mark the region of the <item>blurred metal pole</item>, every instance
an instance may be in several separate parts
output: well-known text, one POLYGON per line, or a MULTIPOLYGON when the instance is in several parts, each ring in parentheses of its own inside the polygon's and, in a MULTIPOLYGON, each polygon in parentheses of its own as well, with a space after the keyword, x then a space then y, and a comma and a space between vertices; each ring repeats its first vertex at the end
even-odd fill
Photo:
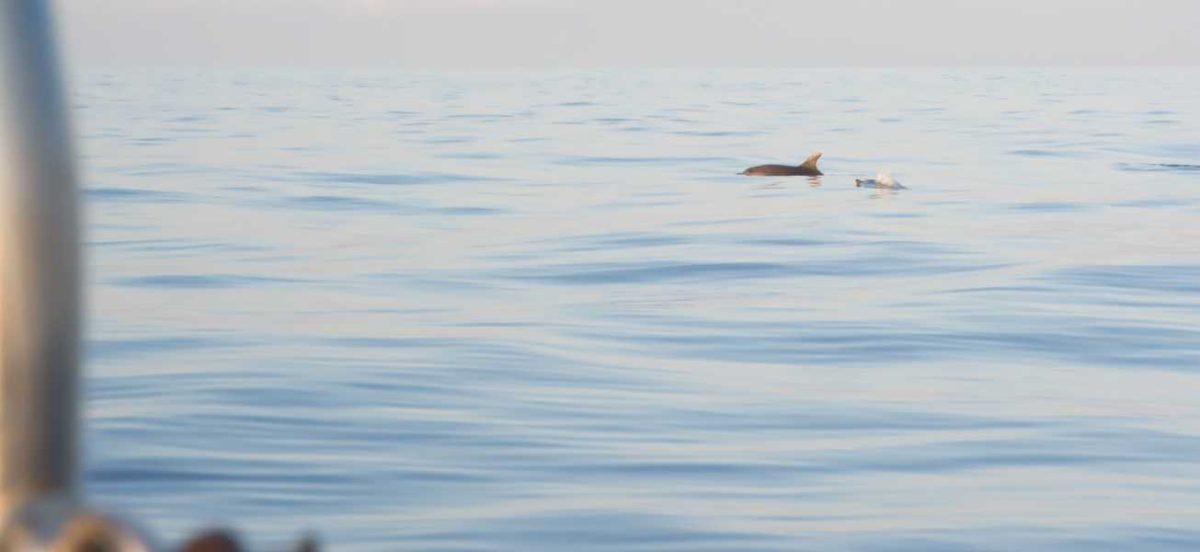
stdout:
POLYGON ((39 0, 0 0, 0 191, 0 520, 9 518, 17 508, 32 500, 51 499, 71 504, 77 500, 80 320, 80 229, 78 201, 67 120, 58 71, 48 2, 39 0))

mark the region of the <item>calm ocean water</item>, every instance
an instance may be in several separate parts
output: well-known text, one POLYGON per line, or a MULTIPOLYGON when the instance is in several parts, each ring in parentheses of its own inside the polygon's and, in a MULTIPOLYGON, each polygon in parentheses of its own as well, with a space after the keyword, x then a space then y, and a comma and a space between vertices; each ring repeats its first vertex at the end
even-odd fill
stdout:
POLYGON ((334 550, 1163 550, 1200 548, 1200 99, 1200 70, 1012 70, 639 71, 470 73, 128 70, 82 74, 73 84, 88 209, 89 300, 86 485, 91 499, 132 515, 171 540, 210 522, 236 523, 261 544, 281 543, 313 527, 334 550), (799 161, 821 150, 824 178, 748 178, 734 174, 750 165, 799 161), (910 190, 889 193, 852 184, 887 169, 910 190))

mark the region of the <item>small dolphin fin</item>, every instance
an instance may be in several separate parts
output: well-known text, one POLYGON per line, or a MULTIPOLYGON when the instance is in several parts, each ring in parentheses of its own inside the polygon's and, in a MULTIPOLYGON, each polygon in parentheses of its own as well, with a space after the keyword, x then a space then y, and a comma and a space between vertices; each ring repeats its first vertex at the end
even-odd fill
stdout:
POLYGON ((817 163, 822 154, 821 152, 816 152, 809 156, 799 167, 809 168, 814 170, 818 170, 817 163))

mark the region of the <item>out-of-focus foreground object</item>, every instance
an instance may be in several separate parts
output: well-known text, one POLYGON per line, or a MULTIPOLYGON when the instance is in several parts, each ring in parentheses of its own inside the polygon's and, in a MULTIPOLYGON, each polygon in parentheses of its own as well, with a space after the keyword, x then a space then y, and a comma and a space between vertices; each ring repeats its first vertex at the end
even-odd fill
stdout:
POLYGON ((0 511, 7 520, 19 506, 38 500, 74 503, 77 498, 79 353, 81 292, 78 197, 69 135, 45 1, 3 0, 0 4, 0 80, 0 240, 0 430, 0 511))
MULTIPOLYGON (((39 0, 0 0, 0 524, 0 552, 48 551, 57 552, 133 552, 162 550, 128 525, 82 507, 79 494, 79 437, 81 306, 80 214, 72 148, 47 1, 39 0)), ((183 550, 242 550, 231 537, 224 542, 202 536, 183 546, 183 550)), ((296 550, 316 550, 312 541, 304 541, 296 550)))

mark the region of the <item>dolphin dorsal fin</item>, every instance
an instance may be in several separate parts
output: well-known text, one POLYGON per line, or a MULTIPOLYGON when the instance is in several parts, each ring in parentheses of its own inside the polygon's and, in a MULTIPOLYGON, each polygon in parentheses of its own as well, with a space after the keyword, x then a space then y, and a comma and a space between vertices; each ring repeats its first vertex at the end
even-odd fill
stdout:
POLYGON ((822 154, 821 152, 816 152, 809 156, 800 166, 817 170, 817 163, 822 154))

